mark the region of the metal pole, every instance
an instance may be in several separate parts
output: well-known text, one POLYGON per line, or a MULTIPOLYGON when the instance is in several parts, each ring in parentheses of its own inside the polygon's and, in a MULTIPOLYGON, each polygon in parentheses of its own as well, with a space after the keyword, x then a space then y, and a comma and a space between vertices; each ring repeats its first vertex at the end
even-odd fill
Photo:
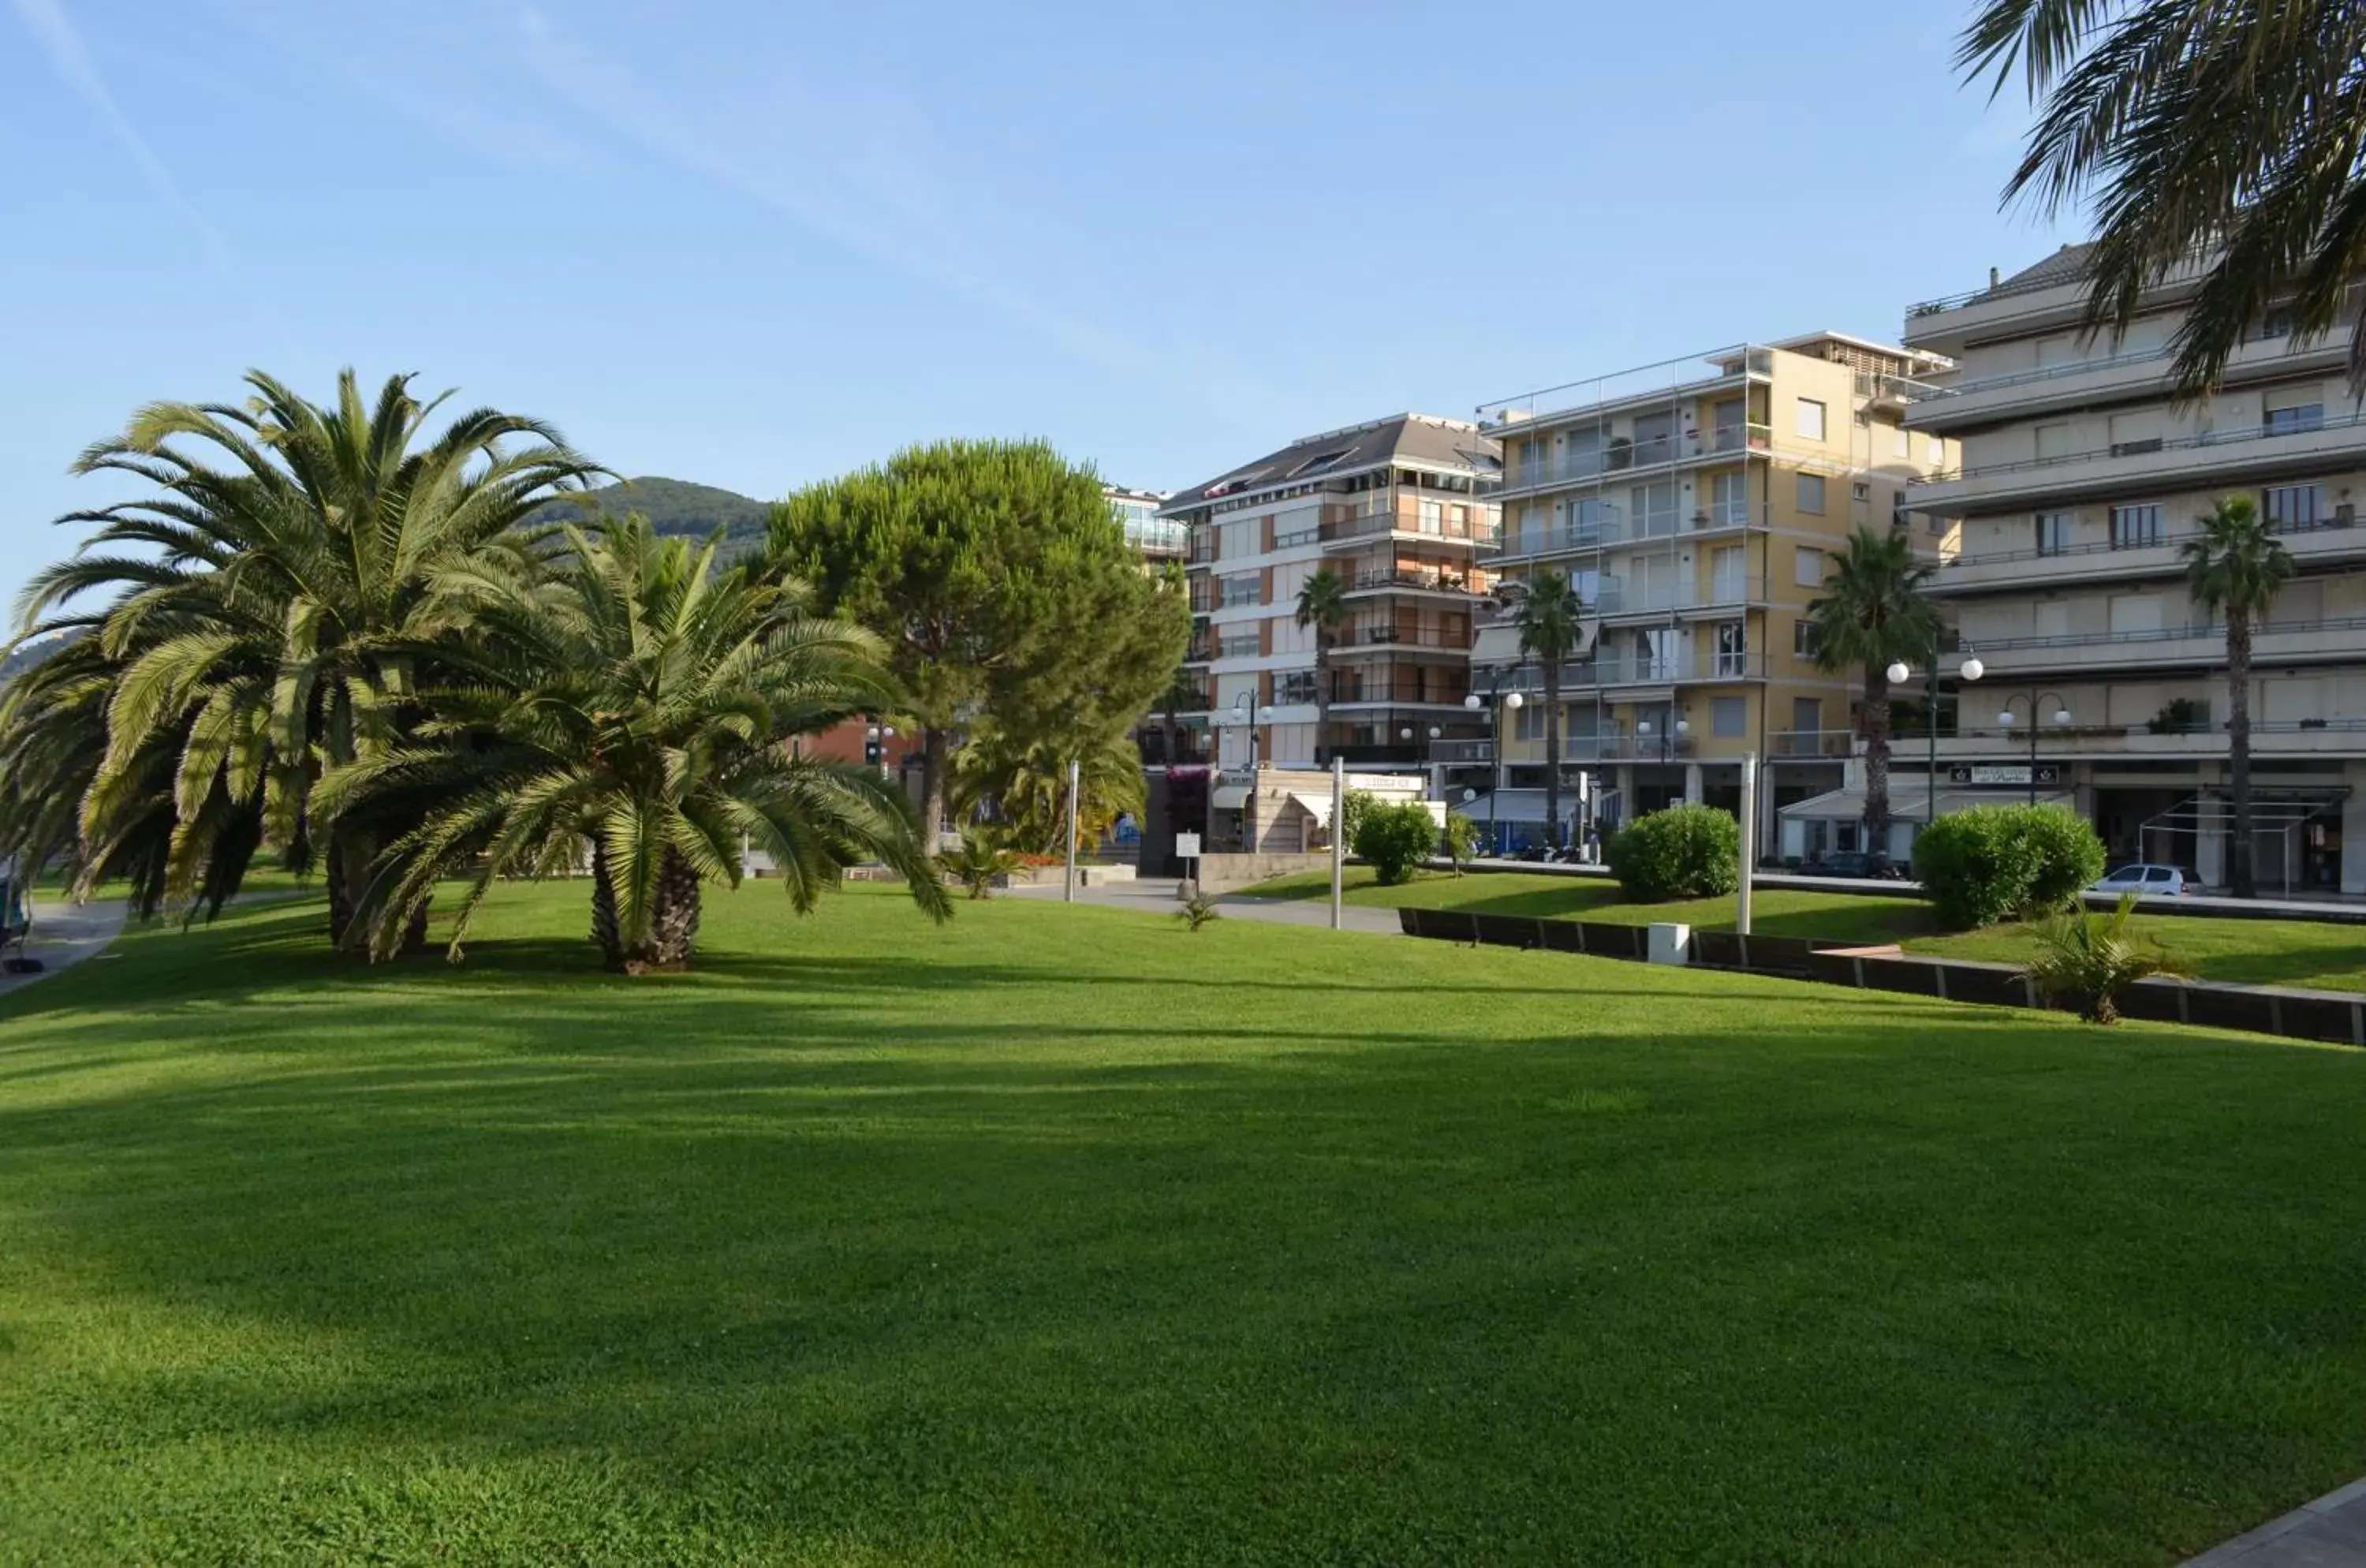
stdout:
POLYGON ((1928 759, 1926 772, 1926 801, 1925 828, 1929 828, 1935 820, 1936 704, 1938 693, 1938 662, 1940 656, 1940 638, 1934 634, 1926 692, 1926 737, 1928 744, 1928 759))
POLYGON ((1343 894, 1345 843, 1344 796, 1345 793, 1343 760, 1335 754, 1332 766, 1333 781, 1331 819, 1331 893, 1330 923, 1333 930, 1340 930, 1343 925, 1343 894))
POLYGON ((2038 699, 2036 692, 2033 688, 2029 702, 2030 758, 2028 780, 2028 804, 2033 807, 2036 803, 2036 773, 2038 748, 2038 699))
POLYGON ((1751 935, 1752 918, 1752 888, 1757 840, 1756 793, 1756 753, 1746 750, 1741 762, 1741 870, 1738 897, 1737 931, 1742 936, 1751 935))
POLYGON ((1500 855, 1496 819, 1496 796, 1502 784, 1504 761, 1501 753, 1501 723, 1502 710, 1499 689, 1491 694, 1491 774, 1488 796, 1488 824, 1487 841, 1490 859, 1500 855))
POLYGON ((1079 762, 1072 759, 1068 770, 1068 789, 1064 887, 1064 901, 1074 902, 1076 881, 1077 823, 1077 805, 1079 784, 1079 762))

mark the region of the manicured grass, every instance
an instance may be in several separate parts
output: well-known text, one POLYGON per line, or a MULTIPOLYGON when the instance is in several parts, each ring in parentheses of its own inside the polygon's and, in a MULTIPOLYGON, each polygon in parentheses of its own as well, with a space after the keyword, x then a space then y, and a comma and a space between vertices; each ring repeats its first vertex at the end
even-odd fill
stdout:
MULTIPOLYGON (((2344 990, 2366 990, 2366 925, 2140 913, 2135 925, 2167 947, 2203 979, 2344 990)), ((1349 867, 1346 897, 1369 906, 1459 909, 1633 924, 1676 920, 1708 930, 1731 930, 1737 915, 1732 897, 1650 905, 1625 902, 1617 883, 1605 878, 1515 873, 1425 874, 1401 887, 1379 887, 1368 867, 1349 867)), ((1970 933, 1941 933, 1925 905, 1915 897, 1761 888, 1753 898, 1753 928, 1761 933, 1864 944, 1899 942, 1908 952, 2010 963, 2025 962, 2034 948, 2034 928, 2014 924, 1970 933)), ((1328 897, 1327 874, 1283 877, 1249 890, 1249 896, 1294 899, 1328 897)))
POLYGON ((2168 1563, 2366 1471, 2366 1185, 2356 1179, 2366 1055, 2147 1026, 2097 1032, 2053 1016, 1577 958, 1222 921, 1194 936, 1167 919, 1005 898, 931 929, 887 890, 855 889, 801 923, 769 886, 710 903, 703 972, 631 983, 593 972, 580 885, 501 891, 466 964, 354 968, 317 951, 318 904, 254 905, 189 934, 156 931, 0 1003, 0 1556, 27 1562, 1419 1562, 2168 1563))

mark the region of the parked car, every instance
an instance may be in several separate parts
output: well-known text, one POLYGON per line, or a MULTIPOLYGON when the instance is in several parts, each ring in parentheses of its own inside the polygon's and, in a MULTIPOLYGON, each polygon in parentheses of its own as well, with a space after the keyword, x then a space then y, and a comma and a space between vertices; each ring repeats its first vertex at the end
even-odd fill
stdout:
POLYGON ((1878 859, 1865 851, 1832 851, 1811 858, 1799 867, 1801 875, 1898 880, 1902 874, 1896 866, 1886 859, 1878 859))
POLYGON ((2122 866, 2112 870, 2092 886, 2092 891, 2114 895, 2133 892, 2142 897, 2183 897, 2189 893, 2185 873, 2177 866, 2139 863, 2122 866))

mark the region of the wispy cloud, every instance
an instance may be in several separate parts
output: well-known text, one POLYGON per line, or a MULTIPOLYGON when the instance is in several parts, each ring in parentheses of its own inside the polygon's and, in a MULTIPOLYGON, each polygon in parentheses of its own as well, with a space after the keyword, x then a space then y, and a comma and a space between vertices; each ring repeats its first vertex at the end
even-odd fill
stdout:
POLYGON ((84 39, 56 0, 12 0, 17 16, 39 44, 54 73, 96 116, 159 196, 194 228, 216 266, 227 272, 231 262, 230 250, 219 232, 188 199, 167 166, 119 106, 98 72, 84 39))

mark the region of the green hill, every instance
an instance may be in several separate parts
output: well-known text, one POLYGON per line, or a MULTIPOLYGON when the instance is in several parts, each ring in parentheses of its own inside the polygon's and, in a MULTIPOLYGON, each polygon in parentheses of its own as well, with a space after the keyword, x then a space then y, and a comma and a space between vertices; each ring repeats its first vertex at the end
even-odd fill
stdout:
MULTIPOLYGON (((663 477, 641 476, 592 491, 587 498, 613 516, 637 512, 648 517, 659 532, 704 537, 721 526, 734 544, 750 545, 761 539, 767 528, 768 504, 723 489, 663 477)), ((546 509, 546 514, 558 514, 561 508, 546 509)))

